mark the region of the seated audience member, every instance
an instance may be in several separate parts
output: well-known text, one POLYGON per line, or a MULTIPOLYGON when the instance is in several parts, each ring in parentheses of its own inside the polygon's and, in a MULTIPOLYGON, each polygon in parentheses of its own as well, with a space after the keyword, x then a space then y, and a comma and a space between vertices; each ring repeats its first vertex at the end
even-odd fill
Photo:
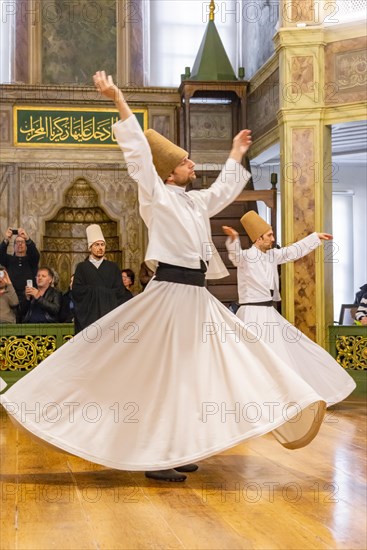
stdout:
POLYGON ((72 288, 74 275, 72 275, 70 280, 69 289, 62 296, 62 302, 61 309, 59 315, 59 321, 63 323, 72 323, 74 320, 74 303, 72 299, 72 288))
POLYGON ((148 283, 154 275, 154 272, 148 268, 147 264, 144 262, 142 262, 140 267, 139 276, 139 280, 141 285, 143 289, 144 290, 148 283))
MULTIPOLYGON (((359 302, 357 310, 355 316, 356 321, 357 321, 362 325, 367 325, 367 290, 360 296, 359 297, 359 302)), ((367 288, 367 285, 363 285, 366 286, 367 288)))
POLYGON ((16 323, 16 310, 19 303, 18 297, 13 286, 9 276, 7 272, 3 266, 0 266, 0 323, 16 323))
POLYGON ((358 307, 360 303, 363 296, 363 295, 367 293, 367 283, 363 284, 356 293, 355 296, 354 304, 358 307))
POLYGON ((52 287, 53 275, 53 271, 47 267, 39 267, 36 278, 37 288, 28 286, 25 289, 26 300, 22 306, 22 323, 57 323, 59 320, 59 313, 61 306, 62 295, 56 288, 52 287))
POLYGON ((133 289, 132 291, 134 285, 135 279, 135 274, 131 269, 127 268, 122 270, 122 281, 126 289, 131 292, 132 296, 134 294, 133 289))

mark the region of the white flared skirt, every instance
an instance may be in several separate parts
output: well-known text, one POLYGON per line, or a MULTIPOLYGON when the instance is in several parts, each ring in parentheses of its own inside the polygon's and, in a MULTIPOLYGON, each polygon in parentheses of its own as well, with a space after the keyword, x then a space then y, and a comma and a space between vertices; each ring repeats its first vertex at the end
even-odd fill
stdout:
MULTIPOLYGON (((343 386, 325 394, 304 377, 294 363, 280 358, 270 346, 254 338, 242 322, 204 288, 152 280, 144 292, 111 312, 73 338, 0 396, 2 405, 14 419, 35 436, 67 452, 109 467, 125 470, 156 470, 169 468, 200 460, 229 448, 247 439, 271 432, 286 447, 297 448, 309 443, 317 433, 321 424, 326 402, 340 400, 347 396, 354 386, 339 366, 343 386)), ((320 378, 324 374, 320 365, 320 378)))
POLYGON ((298 329, 291 324, 273 307, 253 306, 242 306, 237 310, 237 315, 244 324, 249 335, 252 333, 254 340, 259 340, 271 346, 276 352, 278 356, 291 366, 293 370, 317 392, 329 406, 342 400, 353 391, 356 385, 350 375, 334 360, 332 356, 298 329))

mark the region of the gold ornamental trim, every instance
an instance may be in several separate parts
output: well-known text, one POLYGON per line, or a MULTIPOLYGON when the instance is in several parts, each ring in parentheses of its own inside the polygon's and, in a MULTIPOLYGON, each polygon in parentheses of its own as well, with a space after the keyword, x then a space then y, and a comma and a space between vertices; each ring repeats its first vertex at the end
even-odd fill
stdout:
POLYGON ((336 361, 344 368, 350 370, 367 370, 367 337, 363 336, 357 336, 350 335, 346 336, 338 336, 336 340, 336 361))

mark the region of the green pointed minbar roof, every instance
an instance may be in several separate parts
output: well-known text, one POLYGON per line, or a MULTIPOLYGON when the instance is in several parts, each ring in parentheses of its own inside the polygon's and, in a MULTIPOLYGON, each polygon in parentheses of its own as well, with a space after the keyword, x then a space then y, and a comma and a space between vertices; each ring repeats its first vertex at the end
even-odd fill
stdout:
POLYGON ((214 2, 211 2, 210 9, 210 18, 197 55, 190 76, 187 80, 202 81, 216 81, 220 80, 231 81, 238 81, 223 45, 217 29, 214 22, 214 2))

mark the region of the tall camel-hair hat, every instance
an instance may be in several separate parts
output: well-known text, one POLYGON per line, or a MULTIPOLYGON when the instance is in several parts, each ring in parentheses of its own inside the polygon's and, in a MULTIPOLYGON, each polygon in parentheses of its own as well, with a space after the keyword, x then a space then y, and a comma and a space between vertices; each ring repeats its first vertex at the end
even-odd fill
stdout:
POLYGON ((95 224, 94 224, 87 226, 86 230, 88 246, 88 250, 95 242, 100 241, 105 241, 102 231, 99 225, 95 224))
POLYGON ((164 182, 185 157, 188 157, 188 152, 176 145, 153 129, 149 129, 144 132, 151 149, 154 165, 159 176, 164 182))
POLYGON ((240 221, 249 237, 253 243, 254 242, 265 233, 266 233, 273 228, 262 218, 254 211, 252 210, 243 215, 240 221))

